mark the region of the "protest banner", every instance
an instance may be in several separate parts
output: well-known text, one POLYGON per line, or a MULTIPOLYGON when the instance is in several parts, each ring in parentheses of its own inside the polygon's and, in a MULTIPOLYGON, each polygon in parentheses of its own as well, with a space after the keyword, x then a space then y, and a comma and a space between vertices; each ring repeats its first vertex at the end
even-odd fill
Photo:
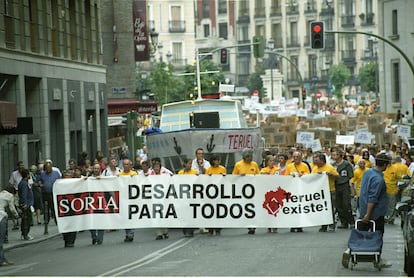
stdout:
POLYGON ((270 175, 211 175, 163 175, 143 177, 139 176, 127 177, 108 177, 81 179, 61 179, 56 181, 53 191, 54 205, 59 231, 65 232, 95 229, 111 229, 165 227, 171 228, 204 227, 238 228, 243 227, 275 227, 282 228, 315 226, 333 223, 328 178, 325 174, 313 174, 300 177, 270 175))

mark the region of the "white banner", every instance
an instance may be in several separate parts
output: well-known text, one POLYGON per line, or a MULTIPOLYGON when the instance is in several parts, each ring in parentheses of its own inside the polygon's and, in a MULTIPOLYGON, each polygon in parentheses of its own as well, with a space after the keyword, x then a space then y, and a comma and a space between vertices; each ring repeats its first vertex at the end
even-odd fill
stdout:
POLYGON ((397 129, 397 135, 403 137, 410 137, 411 133, 411 126, 403 125, 399 125, 397 129))
POLYGON ((307 144, 312 144, 314 141, 314 136, 315 136, 314 132, 311 132, 297 131, 296 139, 296 143, 307 144))
POLYGON ((243 148, 258 149, 260 145, 261 137, 259 128, 248 128, 244 129, 191 129, 178 132, 171 132, 147 136, 146 141, 147 147, 152 157, 167 157, 179 155, 193 158, 195 150, 199 147, 203 147, 206 151, 214 153, 228 153, 241 152, 243 148))
POLYGON ((160 227, 180 228, 191 227, 220 227, 224 228, 257 227, 277 227, 282 228, 315 226, 333 223, 331 208, 331 202, 327 175, 312 174, 301 177, 258 175, 241 176, 237 175, 176 175, 172 176, 164 175, 144 177, 108 177, 81 179, 58 179, 54 185, 53 197, 59 232, 65 232, 94 229, 114 229, 160 227))

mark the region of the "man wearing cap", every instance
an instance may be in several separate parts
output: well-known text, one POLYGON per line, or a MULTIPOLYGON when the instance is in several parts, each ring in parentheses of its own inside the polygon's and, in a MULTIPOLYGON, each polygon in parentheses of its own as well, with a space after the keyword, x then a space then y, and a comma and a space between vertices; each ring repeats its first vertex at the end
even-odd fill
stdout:
MULTIPOLYGON (((362 224, 358 225, 358 229, 368 231, 370 227, 370 220, 374 220, 375 224, 376 230, 381 231, 382 235, 384 232, 384 219, 387 212, 388 201, 387 199, 386 186, 383 173, 391 162, 391 158, 387 154, 381 153, 376 156, 376 164, 373 168, 366 170, 362 178, 361 191, 359 201, 359 210, 362 224)), ((347 269, 350 257, 349 249, 343 253, 342 264, 347 269)), ((390 264, 381 259, 381 267, 390 267, 390 264)))
MULTIPOLYGON (((247 149, 247 148, 242 150, 242 160, 241 160, 237 162, 236 163, 232 172, 233 175, 238 175, 255 174, 259 174, 260 172, 258 165, 254 160, 253 162, 253 150, 251 149, 247 149)), ((248 234, 255 234, 255 228, 249 228, 248 234)))

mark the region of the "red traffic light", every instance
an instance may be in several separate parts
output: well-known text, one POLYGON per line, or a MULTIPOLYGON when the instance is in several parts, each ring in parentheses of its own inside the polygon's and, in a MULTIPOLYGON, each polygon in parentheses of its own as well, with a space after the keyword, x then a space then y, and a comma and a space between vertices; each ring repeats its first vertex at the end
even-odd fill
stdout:
POLYGON ((317 33, 321 32, 322 29, 320 25, 314 25, 313 28, 313 32, 317 33))
POLYGON ((316 22, 311 22, 310 29, 311 48, 314 49, 323 49, 325 44, 324 39, 325 41, 324 34, 325 30, 324 29, 324 22, 322 21, 314 21, 316 22))
POLYGON ((221 55, 220 60, 221 64, 228 64, 228 50, 224 48, 222 49, 221 50, 221 55))

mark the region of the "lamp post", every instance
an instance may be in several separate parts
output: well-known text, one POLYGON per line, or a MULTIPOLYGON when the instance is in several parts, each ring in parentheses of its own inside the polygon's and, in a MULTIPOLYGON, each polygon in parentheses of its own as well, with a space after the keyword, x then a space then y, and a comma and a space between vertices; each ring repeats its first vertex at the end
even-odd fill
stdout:
POLYGON ((155 59, 155 54, 157 50, 158 46, 158 39, 159 33, 155 31, 155 28, 152 28, 149 33, 150 34, 150 38, 151 46, 152 46, 150 50, 150 59, 153 63, 155 59))
POLYGON ((271 95, 270 100, 272 101, 274 97, 274 85, 273 70, 275 66, 276 61, 276 57, 274 53, 274 41, 273 39, 269 39, 267 44, 268 56, 269 54, 268 63, 268 67, 270 68, 271 78, 271 95))

